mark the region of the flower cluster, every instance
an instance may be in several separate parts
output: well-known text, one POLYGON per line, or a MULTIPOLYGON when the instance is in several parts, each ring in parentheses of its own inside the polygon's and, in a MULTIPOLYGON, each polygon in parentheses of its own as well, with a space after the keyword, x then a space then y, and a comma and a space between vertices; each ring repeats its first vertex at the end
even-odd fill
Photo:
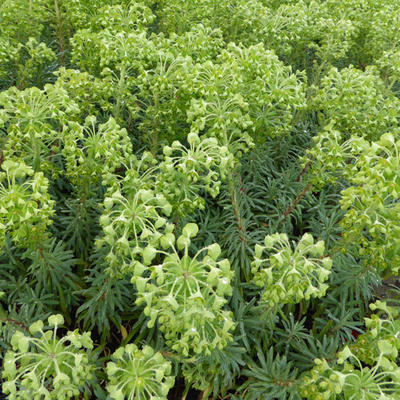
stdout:
POLYGON ((133 344, 128 344, 127 346, 118 348, 112 355, 112 361, 108 362, 106 369, 109 380, 107 388, 111 398, 115 400, 166 400, 168 392, 174 384, 175 379, 171 372, 171 363, 165 360, 161 353, 155 351, 149 346, 145 346, 140 351, 137 346, 133 344))
POLYGON ((57 336, 57 328, 65 323, 63 317, 59 314, 48 317, 48 325, 54 329, 44 330, 43 321, 39 320, 30 326, 29 330, 32 336, 27 336, 19 331, 15 332, 11 340, 13 350, 8 351, 5 356, 2 377, 4 379, 3 390, 10 400, 34 399, 61 400, 77 399, 81 393, 82 387, 89 383, 94 377, 94 367, 90 359, 90 350, 94 347, 89 333, 80 334, 76 331, 69 332, 59 340, 57 336))
POLYGON ((143 263, 137 262, 135 266, 135 274, 133 280, 137 288, 138 295, 137 304, 145 304, 144 314, 150 318, 148 324, 153 327, 157 318, 161 330, 164 334, 168 345, 173 349, 185 356, 203 353, 208 354, 216 348, 221 349, 232 339, 230 332, 234 325, 230 312, 224 310, 224 305, 228 302, 226 298, 232 294, 230 283, 233 275, 228 259, 219 260, 221 250, 218 244, 214 244, 200 250, 193 256, 188 255, 191 239, 199 232, 196 224, 188 224, 183 228, 182 235, 176 239, 173 233, 164 236, 160 241, 161 245, 167 252, 148 246, 143 253, 143 263), (150 265, 156 258, 161 261, 157 264, 150 265))
POLYGON ((51 218, 54 213, 54 202, 50 197, 48 190, 49 183, 47 178, 45 178, 42 172, 34 173, 33 169, 24 163, 10 160, 7 160, 2 163, 2 168, 5 172, 0 173, 0 244, 4 245, 6 234, 10 234, 14 242, 19 246, 25 247, 38 242, 44 239, 46 232, 46 228, 52 223, 51 218))
POLYGON ((332 260, 327 257, 323 258, 324 252, 324 243, 322 240, 315 243, 313 237, 309 234, 305 234, 301 239, 294 250, 293 250, 286 234, 273 234, 265 237, 265 246, 256 245, 255 250, 255 256, 252 266, 252 271, 254 275, 254 281, 258 287, 264 287, 262 298, 268 304, 272 307, 283 304, 298 303, 303 299, 309 300, 312 297, 321 297, 325 295, 328 286, 325 282, 329 276, 332 264, 332 260), (264 257, 264 252, 268 252, 268 257, 264 257))

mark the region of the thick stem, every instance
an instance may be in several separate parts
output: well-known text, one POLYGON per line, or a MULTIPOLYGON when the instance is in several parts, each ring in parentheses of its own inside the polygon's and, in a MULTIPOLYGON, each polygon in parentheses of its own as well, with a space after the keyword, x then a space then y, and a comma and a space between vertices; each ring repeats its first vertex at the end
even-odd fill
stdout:
POLYGON ((186 398, 191 386, 191 384, 187 384, 183 393, 181 400, 186 400, 186 398))
POLYGON ((212 389, 211 385, 210 387, 208 387, 205 391, 200 394, 199 399, 200 400, 204 400, 208 399, 208 397, 212 389))

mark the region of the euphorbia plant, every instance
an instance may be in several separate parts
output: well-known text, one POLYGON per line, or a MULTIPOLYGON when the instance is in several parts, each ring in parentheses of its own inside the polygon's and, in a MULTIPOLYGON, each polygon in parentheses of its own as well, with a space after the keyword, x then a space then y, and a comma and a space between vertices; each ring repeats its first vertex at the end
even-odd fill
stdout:
POLYGON ((354 162, 354 166, 347 173, 348 179, 353 185, 342 192, 341 207, 347 211, 342 221, 344 246, 357 245, 357 250, 364 261, 386 275, 395 274, 399 268, 399 251, 400 247, 399 234, 399 211, 400 183, 397 171, 400 165, 398 130, 389 133, 383 134, 378 141, 370 143, 362 139, 354 139, 354 146, 360 154, 354 162))
POLYGON ((115 172, 118 168, 122 168, 126 159, 132 152, 132 144, 125 129, 119 127, 114 119, 110 118, 105 124, 97 124, 96 117, 90 116, 85 119, 84 127, 72 121, 63 133, 63 145, 62 154, 65 160, 65 174, 73 184, 80 188, 88 190, 90 185, 94 185, 98 184, 102 177, 115 172))
POLYGON ((168 392, 174 384, 175 379, 171 372, 171 363, 165 360, 160 352, 156 352, 149 346, 145 346, 140 351, 137 346, 133 344, 128 344, 127 346, 118 348, 112 355, 112 361, 108 362, 106 369, 109 380, 107 388, 111 398, 115 400, 166 400, 168 392))
POLYGON ((19 158, 29 165, 33 167, 35 171, 44 171, 48 174, 56 174, 61 168, 60 154, 62 125, 68 120, 73 120, 75 115, 80 113, 76 103, 69 98, 66 91, 53 85, 46 85, 43 91, 33 87, 20 92, 14 87, 0 94, 0 128, 6 137, 3 151, 5 157, 19 158))
POLYGON ((154 185, 156 168, 153 164, 157 161, 148 153, 144 153, 140 161, 135 157, 131 158, 130 166, 124 178, 119 180, 112 176, 110 180, 109 187, 104 200, 104 211, 99 220, 105 235, 97 239, 97 246, 107 252, 105 257, 114 275, 132 271, 132 264, 142 253, 145 247, 149 245, 158 246, 159 240, 164 231, 169 232, 174 228, 167 221, 166 217, 171 214, 172 207, 162 193, 155 193, 154 185))
POLYGON ((396 363, 400 346, 398 337, 399 331, 398 309, 389 306, 383 302, 379 301, 370 305, 371 310, 379 310, 366 320, 367 332, 359 337, 353 345, 344 347, 337 355, 337 360, 316 359, 314 368, 303 376, 302 388, 300 392, 303 398, 315 400, 327 400, 341 398, 347 400, 366 399, 364 400, 398 399, 400 384, 400 369, 396 363))
POLYGON ((0 98, 0 292, 0 360, 9 349, 3 369, 4 393, 11 398, 137 398, 143 400, 190 396, 190 386, 202 391, 201 399, 252 400, 345 399, 398 399, 398 314, 383 303, 375 303, 380 312, 368 315, 368 305, 381 292, 375 288, 388 276, 399 272, 399 69, 398 34, 400 7, 398 0, 200 0, 2 0, 0 6, 0 98), (104 357, 96 360, 96 382, 88 334, 78 335, 76 328, 95 329, 94 341, 104 357), (50 318, 59 328, 47 329, 38 321, 27 334, 31 323, 61 312, 67 324, 62 329, 60 316, 50 318))
POLYGON ((166 250, 158 250, 150 245, 143 250, 143 263, 136 262, 133 280, 137 288, 138 295, 137 304, 145 304, 144 312, 149 318, 148 326, 153 326, 157 318, 168 345, 183 356, 202 354, 210 354, 215 348, 222 349, 232 340, 231 330, 234 325, 230 311, 223 310, 228 298, 232 293, 230 282, 233 276, 228 259, 219 260, 221 251, 219 244, 214 244, 199 250, 194 256, 190 255, 189 249, 191 242, 191 238, 197 234, 198 228, 196 224, 190 223, 183 228, 182 235, 176 239, 172 232, 168 233, 160 238, 160 244, 166 250), (156 265, 156 259, 161 261, 156 265))
POLYGON ((203 191, 208 192, 213 197, 217 197, 221 185, 221 181, 226 180, 229 170, 234 167, 234 159, 233 154, 229 152, 227 146, 220 146, 216 138, 201 138, 195 133, 190 133, 187 138, 189 146, 185 147, 179 141, 174 141, 171 146, 164 146, 164 161, 160 167, 160 173, 157 179, 163 189, 164 193, 174 207, 174 211, 181 215, 194 211, 195 209, 204 207, 204 200, 199 194, 203 191))
MULTIPOLYGON (((169 146, 164 146, 164 160, 160 163, 148 152, 144 152, 140 160, 133 156, 129 162, 124 179, 119 179, 112 174, 105 174, 106 180, 110 186, 105 196, 103 216, 99 219, 105 235, 97 241, 98 246, 110 249, 106 259, 114 271, 128 271, 132 262, 139 257, 147 245, 158 248, 161 235, 170 233, 175 227, 166 219, 172 215, 179 218, 187 213, 203 206, 204 200, 200 195, 201 191, 206 191, 214 197, 218 194, 222 179, 226 179, 227 171, 234 166, 233 156, 225 146, 219 146, 215 138, 199 138, 197 134, 191 133, 186 140, 190 144, 186 147, 176 140, 169 146)), ((100 164, 96 164, 96 168, 100 168, 100 164)))
POLYGON ((336 129, 343 133, 343 140, 347 140, 351 135, 358 136, 373 140, 377 140, 383 132, 396 126, 399 115, 399 101, 392 92, 387 91, 375 68, 371 67, 363 71, 349 67, 341 70, 333 68, 322 78, 320 87, 312 101, 319 112, 319 116, 322 126, 331 123, 336 129))
POLYGON ((90 358, 90 350, 94 347, 89 333, 80 334, 76 331, 68 333, 60 339, 57 336, 57 329, 65 323, 61 314, 49 316, 48 323, 52 329, 44 329, 44 323, 40 320, 31 325, 29 329, 31 336, 26 335, 20 331, 16 332, 11 339, 12 349, 6 353, 2 378, 6 380, 3 384, 3 390, 10 400, 27 399, 59 399, 63 400, 78 399, 85 391, 84 387, 88 385, 94 378, 93 372, 95 367, 90 358))
POLYGON ((315 243, 313 237, 309 234, 304 234, 294 250, 292 250, 291 245, 286 234, 274 234, 265 237, 265 246, 256 245, 252 271, 254 274, 254 280, 257 285, 264 288, 262 300, 272 307, 284 304, 298 303, 303 299, 308 300, 312 297, 321 297, 325 295, 328 286, 325 282, 328 278, 332 264, 332 260, 328 257, 324 257, 324 243, 322 240, 315 243), (262 255, 266 251, 268 256, 262 255))
POLYGON ((51 218, 54 213, 54 202, 51 198, 48 192, 49 181, 44 176, 42 172, 34 172, 32 168, 24 163, 9 159, 2 163, 2 168, 4 172, 0 173, 0 244, 4 245, 6 235, 9 234, 17 245, 24 248, 35 247, 35 245, 46 239, 46 229, 52 222, 51 218))

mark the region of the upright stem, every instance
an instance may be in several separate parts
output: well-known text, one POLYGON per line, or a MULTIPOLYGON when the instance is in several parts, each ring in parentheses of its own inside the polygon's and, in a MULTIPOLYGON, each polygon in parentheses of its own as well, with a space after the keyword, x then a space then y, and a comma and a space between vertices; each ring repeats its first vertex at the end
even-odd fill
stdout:
POLYGON ((121 111, 121 106, 123 94, 123 91, 125 87, 126 69, 126 67, 124 63, 121 69, 120 79, 118 85, 118 89, 116 103, 114 109, 114 117, 118 124, 119 122, 121 111))
POLYGON ((64 43, 62 28, 62 24, 58 2, 58 0, 54 0, 55 11, 56 13, 56 17, 57 33, 59 44, 60 57, 62 66, 65 66, 64 53, 65 48, 64 43))
POLYGON ((33 149, 34 157, 33 163, 34 171, 37 172, 40 170, 40 146, 39 139, 34 137, 32 139, 32 145, 33 149))
POLYGON ((396 76, 393 76, 395 77, 391 77, 393 78, 389 81, 388 86, 389 91, 391 91, 394 85, 397 81, 398 80, 396 76))
POLYGON ((200 394, 199 399, 199 400, 203 400, 207 399, 211 391, 212 387, 210 387, 212 386, 208 387, 205 391, 200 394))
POLYGON ((228 174, 228 181, 231 198, 234 214, 238 229, 240 233, 240 238, 243 243, 246 243, 246 235, 243 224, 241 215, 240 210, 237 199, 236 192, 233 180, 233 176, 231 171, 229 171, 228 174))
POLYGON ((312 186, 310 183, 309 183, 297 197, 294 201, 287 209, 284 213, 284 219, 285 219, 290 215, 293 210, 297 205, 301 199, 302 199, 312 186))
MULTIPOLYGON (((231 201, 232 205, 234 218, 241 243, 241 252, 245 247, 247 251, 248 244, 247 241, 248 241, 246 229, 246 225, 242 215, 239 203, 237 198, 237 194, 234 181, 232 172, 230 170, 228 173, 228 183, 229 193, 231 197, 231 201)), ((240 279, 239 277, 242 272, 244 277, 244 278, 247 283, 250 279, 248 268, 239 265, 239 270, 235 277, 236 281, 240 279)), ((245 193, 245 191, 242 192, 245 193)))
POLYGON ((192 384, 187 384, 183 393, 181 400, 186 400, 188 392, 189 392, 191 385, 192 384))
POLYGON ((299 182, 304 175, 307 171, 307 170, 311 164, 312 160, 313 160, 313 156, 311 156, 309 160, 304 167, 298 176, 296 180, 296 182, 299 182))
POLYGON ((158 118, 159 104, 159 92, 157 91, 154 95, 154 103, 156 114, 153 135, 152 134, 151 151, 152 155, 155 157, 158 147, 158 138, 159 122, 158 118))

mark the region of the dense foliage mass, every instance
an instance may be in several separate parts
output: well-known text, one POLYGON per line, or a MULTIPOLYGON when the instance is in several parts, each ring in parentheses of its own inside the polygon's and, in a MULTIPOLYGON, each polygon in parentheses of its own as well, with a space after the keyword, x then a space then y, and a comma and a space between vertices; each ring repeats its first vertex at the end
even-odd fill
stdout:
POLYGON ((400 313, 396 302, 398 291, 382 294, 379 285, 397 276, 400 266, 400 4, 397 0, 4 0, 0 1, 0 351, 2 399, 122 399, 331 400, 400 400, 400 313))

